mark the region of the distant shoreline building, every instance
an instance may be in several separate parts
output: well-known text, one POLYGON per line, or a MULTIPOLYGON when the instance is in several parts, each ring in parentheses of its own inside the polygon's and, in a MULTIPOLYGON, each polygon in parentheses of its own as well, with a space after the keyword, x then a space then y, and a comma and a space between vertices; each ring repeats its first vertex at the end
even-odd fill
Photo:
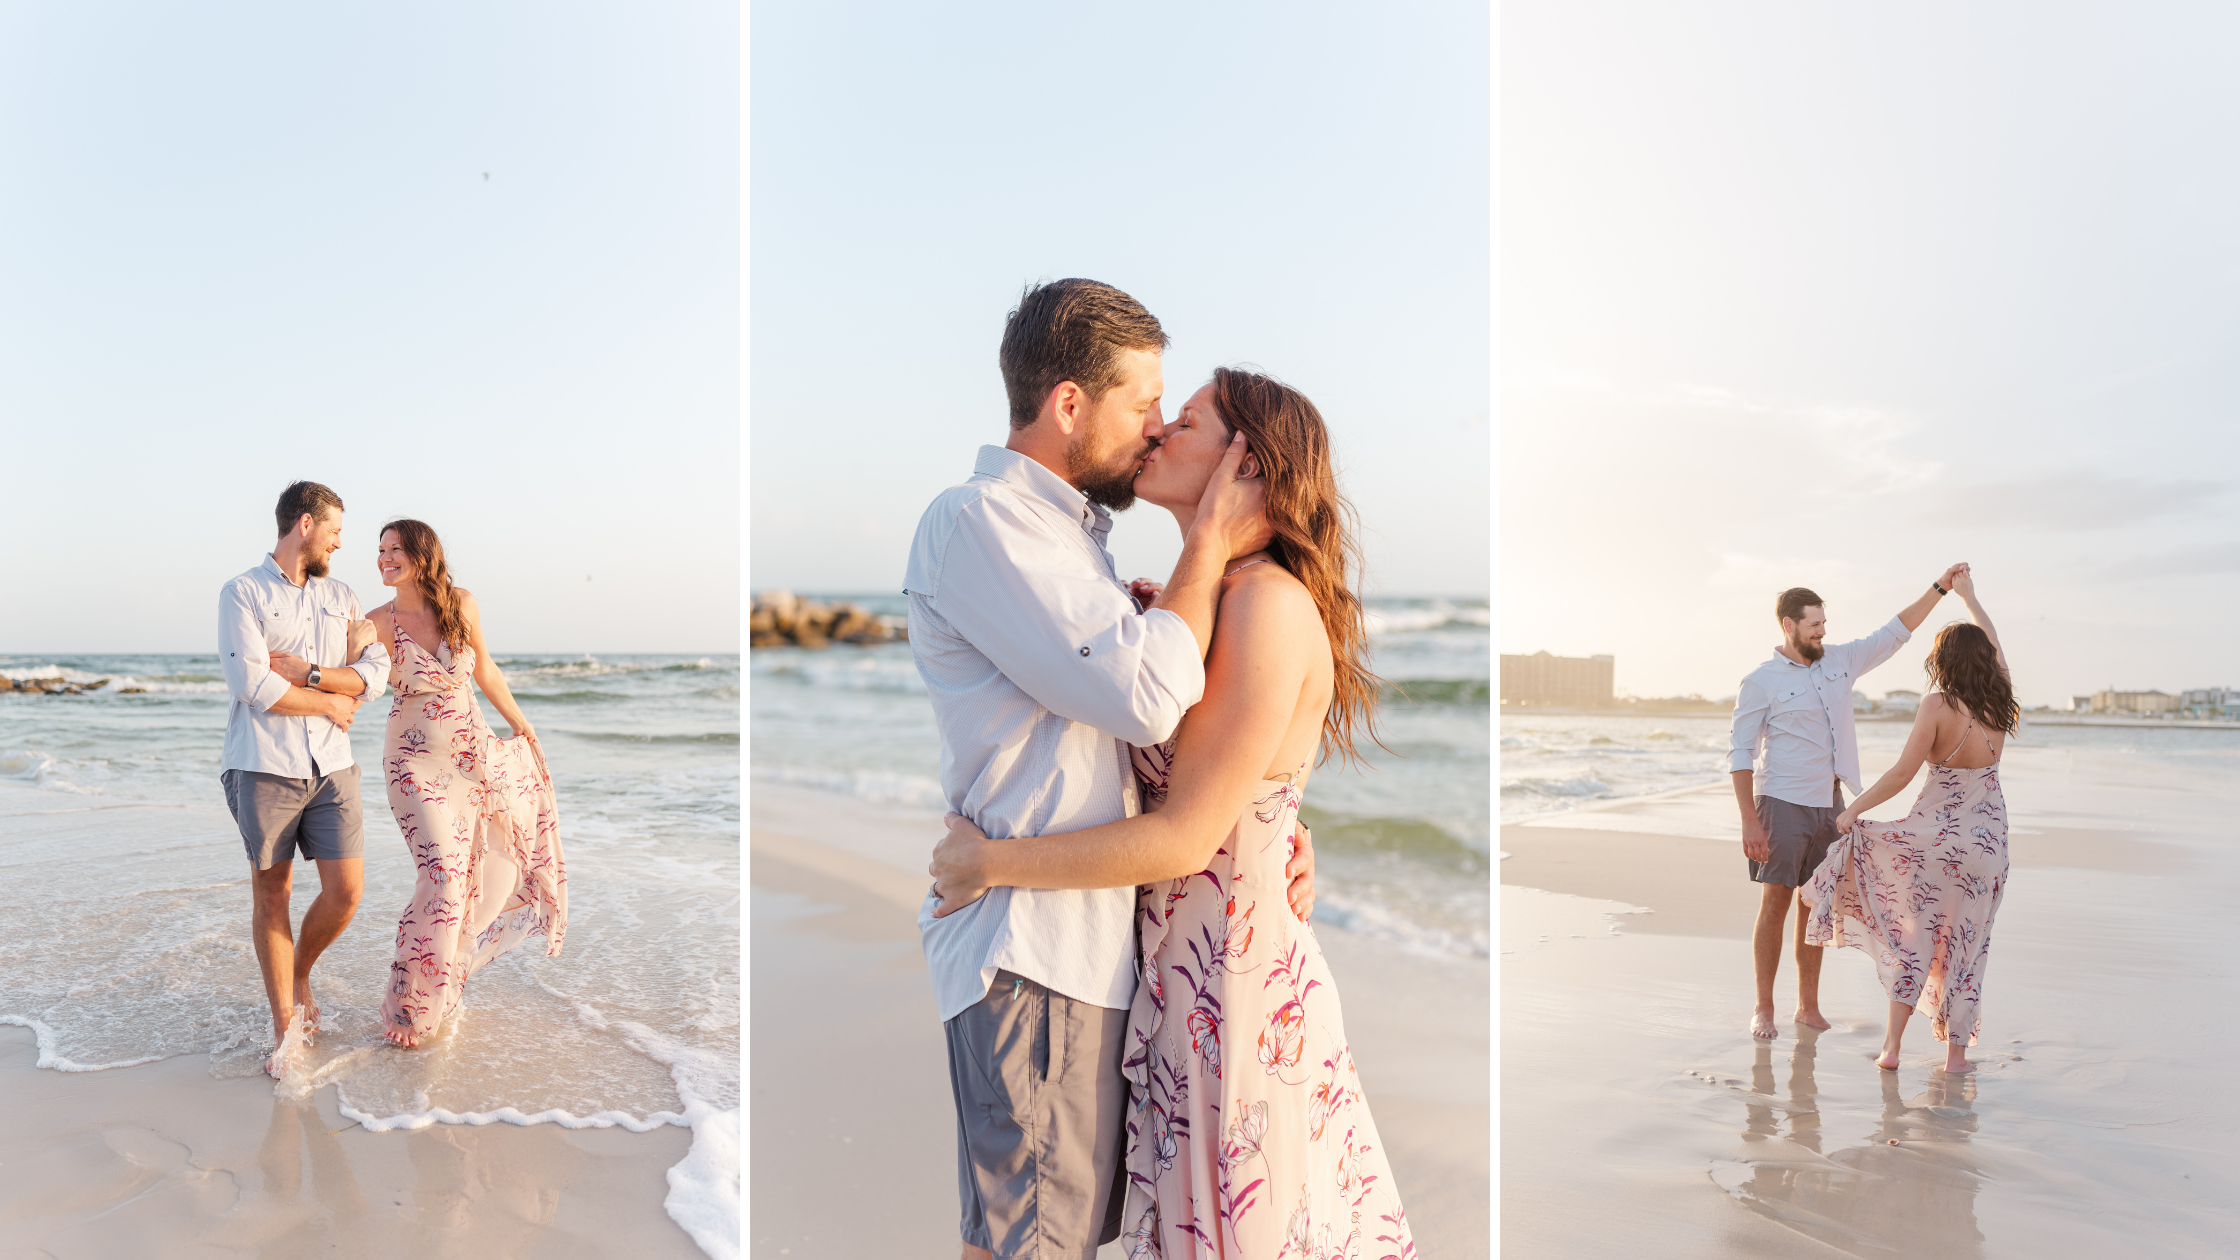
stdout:
POLYGON ((2180 697, 2154 690, 2140 691, 2120 691, 2105 689, 2091 695, 2089 711, 2093 713, 2151 714, 2175 714, 2182 706, 2180 697))
POLYGON ((2180 697, 2180 712, 2184 717, 2226 720, 2240 720, 2240 689, 2225 687, 2186 690, 2180 697))
POLYGON ((1529 655, 1502 654, 1500 658, 1500 700, 1503 705, 1615 708, 1614 677, 1614 655, 1598 655, 1582 658, 1557 657, 1543 650, 1529 655))

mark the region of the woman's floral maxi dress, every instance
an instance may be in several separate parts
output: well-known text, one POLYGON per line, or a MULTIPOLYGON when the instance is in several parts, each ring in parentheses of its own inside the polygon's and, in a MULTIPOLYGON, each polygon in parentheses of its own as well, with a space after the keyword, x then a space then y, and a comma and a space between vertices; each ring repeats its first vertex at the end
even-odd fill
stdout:
POLYGON ((408 1029, 423 1040, 457 1009, 467 977, 529 936, 545 935, 548 955, 560 954, 565 930, 566 880, 553 791, 540 754, 526 738, 499 740, 487 726, 472 698, 473 649, 425 651, 398 626, 392 645, 394 701, 387 725, 384 764, 389 802, 416 865, 416 887, 400 921, 383 1014, 385 1026, 408 1029))
POLYGON ((1831 846, 1802 895, 1812 907, 1806 930, 1807 943, 1856 946, 1871 955, 1891 1001, 1907 1003, 1931 1018, 1933 1034, 1941 1041, 1975 1045, 1980 1026, 1981 989, 1993 921, 2005 890, 2009 868, 2007 816, 1997 763, 1969 770, 1945 765, 1968 742, 1966 732, 1950 754, 1933 766, 1909 817, 1894 824, 1859 823, 1831 846))
MULTIPOLYGON (((1415 1257, 1411 1234, 1348 1047, 1336 988, 1312 930, 1289 910, 1285 869, 1296 843, 1304 764, 1290 781, 1266 780, 1206 871, 1139 890, 1140 976, 1129 1019, 1124 1065, 1130 1084, 1124 1245, 1129 1259, 1223 1257, 1235 1260, 1378 1260, 1415 1257)), ((1164 801, 1172 745, 1133 751, 1148 809, 1164 801)))

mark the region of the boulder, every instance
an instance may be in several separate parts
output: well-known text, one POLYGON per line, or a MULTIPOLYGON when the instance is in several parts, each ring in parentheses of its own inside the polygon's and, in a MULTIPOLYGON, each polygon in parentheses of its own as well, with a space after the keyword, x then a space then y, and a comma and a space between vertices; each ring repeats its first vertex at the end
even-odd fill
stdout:
POLYGON ((806 648, 826 648, 836 641, 865 646, 904 640, 906 619, 876 614, 850 601, 838 601, 829 605, 801 598, 786 590, 768 590, 755 596, 748 625, 750 647, 796 646, 806 648))

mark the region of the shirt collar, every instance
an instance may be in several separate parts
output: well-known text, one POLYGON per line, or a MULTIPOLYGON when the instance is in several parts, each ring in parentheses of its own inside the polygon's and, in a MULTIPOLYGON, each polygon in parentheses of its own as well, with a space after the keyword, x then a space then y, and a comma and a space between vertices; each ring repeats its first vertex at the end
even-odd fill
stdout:
POLYGON ((985 445, 979 449, 973 474, 1002 481, 1026 494, 1050 504, 1101 542, 1112 527, 1112 516, 1102 506, 1090 502, 1085 495, 1046 467, 1026 455, 1001 446, 985 445))

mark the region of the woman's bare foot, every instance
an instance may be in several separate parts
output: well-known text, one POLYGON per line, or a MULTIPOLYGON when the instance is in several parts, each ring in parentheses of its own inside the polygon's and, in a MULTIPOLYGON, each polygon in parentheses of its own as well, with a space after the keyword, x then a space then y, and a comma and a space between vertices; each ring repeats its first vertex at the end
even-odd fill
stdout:
POLYGON ((1879 1068, 1890 1071, 1897 1071, 1899 1064, 1899 1054, 1897 1050, 1891 1049, 1885 1049, 1874 1061, 1879 1068))
POLYGON ((1949 1075, 1962 1075, 1971 1073, 1975 1070, 1974 1065, 1966 1059, 1964 1048, 1948 1047, 1948 1059, 1943 1070, 1949 1075))
POLYGON ((1771 1040, 1777 1038, 1778 1031, 1773 1010, 1770 1006, 1764 1006, 1756 1009, 1753 1016, 1751 1032, 1754 1039, 1761 1040, 1771 1040))
POLYGON ((417 1046, 417 1039, 410 1029, 392 1027, 386 1031, 385 1036, 389 1043, 402 1048, 413 1048, 417 1046))
POLYGON ((1800 1006, 1794 1016, 1794 1023, 1824 1031, 1829 1029, 1831 1025, 1816 1008, 1808 1008, 1800 1006))

